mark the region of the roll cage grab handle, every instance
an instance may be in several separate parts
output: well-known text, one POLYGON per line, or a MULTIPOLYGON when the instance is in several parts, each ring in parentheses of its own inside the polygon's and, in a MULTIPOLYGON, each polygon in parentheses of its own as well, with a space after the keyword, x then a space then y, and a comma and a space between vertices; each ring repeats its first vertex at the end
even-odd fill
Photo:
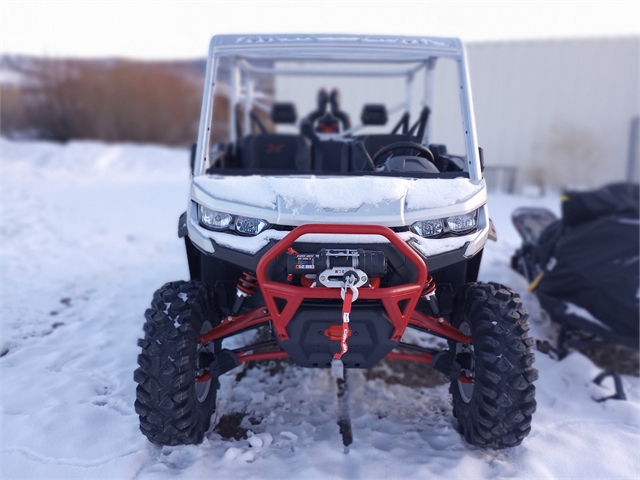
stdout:
POLYGON ((378 288, 360 288, 358 298, 381 300, 394 328, 391 339, 399 341, 414 311, 425 285, 428 274, 424 260, 390 228, 378 225, 307 224, 295 228, 264 255, 258 263, 256 272, 260 289, 263 295, 278 340, 283 341, 289 338, 286 327, 304 299, 341 299, 340 289, 323 287, 311 288, 289 285, 269 280, 267 276, 267 267, 289 248, 300 237, 307 234, 380 235, 390 241, 417 269, 417 277, 415 282, 392 287, 378 288), (281 311, 276 304, 276 298, 284 299, 287 303, 281 311), (403 310, 399 309, 398 302, 407 300, 403 310))

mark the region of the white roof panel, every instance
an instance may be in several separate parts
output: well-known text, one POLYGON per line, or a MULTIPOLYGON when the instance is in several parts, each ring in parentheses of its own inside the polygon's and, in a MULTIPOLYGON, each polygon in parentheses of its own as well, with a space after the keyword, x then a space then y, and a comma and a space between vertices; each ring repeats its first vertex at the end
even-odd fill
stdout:
POLYGON ((455 38, 370 35, 309 34, 271 34, 267 35, 215 35, 210 42, 215 56, 238 55, 259 56, 280 56, 305 58, 362 60, 371 59, 401 62, 423 60, 431 56, 441 56, 458 58, 462 56, 463 48, 459 39, 455 38))

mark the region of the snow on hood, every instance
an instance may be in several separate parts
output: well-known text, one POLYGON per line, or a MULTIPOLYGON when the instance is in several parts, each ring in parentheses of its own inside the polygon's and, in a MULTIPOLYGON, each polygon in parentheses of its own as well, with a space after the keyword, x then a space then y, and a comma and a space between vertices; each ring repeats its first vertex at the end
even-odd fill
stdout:
POLYGON ((366 204, 371 205, 388 204, 404 199, 407 210, 444 207, 460 203, 472 197, 484 188, 484 180, 474 181, 464 178, 442 179, 415 179, 367 176, 353 177, 334 177, 296 176, 278 177, 253 175, 255 176, 201 176, 194 178, 194 184, 208 194, 218 199, 230 201, 252 206, 276 210, 279 198, 283 201, 286 207, 295 213, 310 205, 319 209, 341 211, 355 210, 366 204))

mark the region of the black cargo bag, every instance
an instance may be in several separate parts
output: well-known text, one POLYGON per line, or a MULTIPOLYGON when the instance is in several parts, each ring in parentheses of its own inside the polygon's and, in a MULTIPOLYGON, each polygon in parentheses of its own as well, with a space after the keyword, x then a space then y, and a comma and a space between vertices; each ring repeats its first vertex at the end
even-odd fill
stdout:
POLYGON ((563 195, 562 210, 562 219, 550 224, 542 233, 535 248, 535 256, 542 270, 530 286, 538 297, 542 306, 549 314, 553 320, 563 325, 591 333, 605 341, 639 349, 639 298, 640 294, 639 273, 639 185, 625 184, 613 184, 595 191, 580 192, 572 191, 563 195))

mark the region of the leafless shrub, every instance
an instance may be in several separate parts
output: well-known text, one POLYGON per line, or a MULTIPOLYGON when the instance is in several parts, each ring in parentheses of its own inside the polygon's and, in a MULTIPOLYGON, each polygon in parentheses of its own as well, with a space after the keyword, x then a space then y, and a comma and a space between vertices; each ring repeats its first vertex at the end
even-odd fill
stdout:
POLYGON ((25 106, 25 97, 21 88, 15 85, 10 84, 6 85, 0 85, 0 127, 3 135, 14 136, 27 135, 29 132, 30 127, 25 106))
MULTIPOLYGON (((9 65, 25 78, 18 89, 26 125, 40 137, 61 141, 73 139, 91 139, 172 144, 188 144, 196 140, 202 89, 202 78, 173 63, 146 63, 120 60, 104 62, 67 60, 41 60, 25 65, 9 65)), ((3 120, 10 121, 9 117, 3 113, 3 120)))

